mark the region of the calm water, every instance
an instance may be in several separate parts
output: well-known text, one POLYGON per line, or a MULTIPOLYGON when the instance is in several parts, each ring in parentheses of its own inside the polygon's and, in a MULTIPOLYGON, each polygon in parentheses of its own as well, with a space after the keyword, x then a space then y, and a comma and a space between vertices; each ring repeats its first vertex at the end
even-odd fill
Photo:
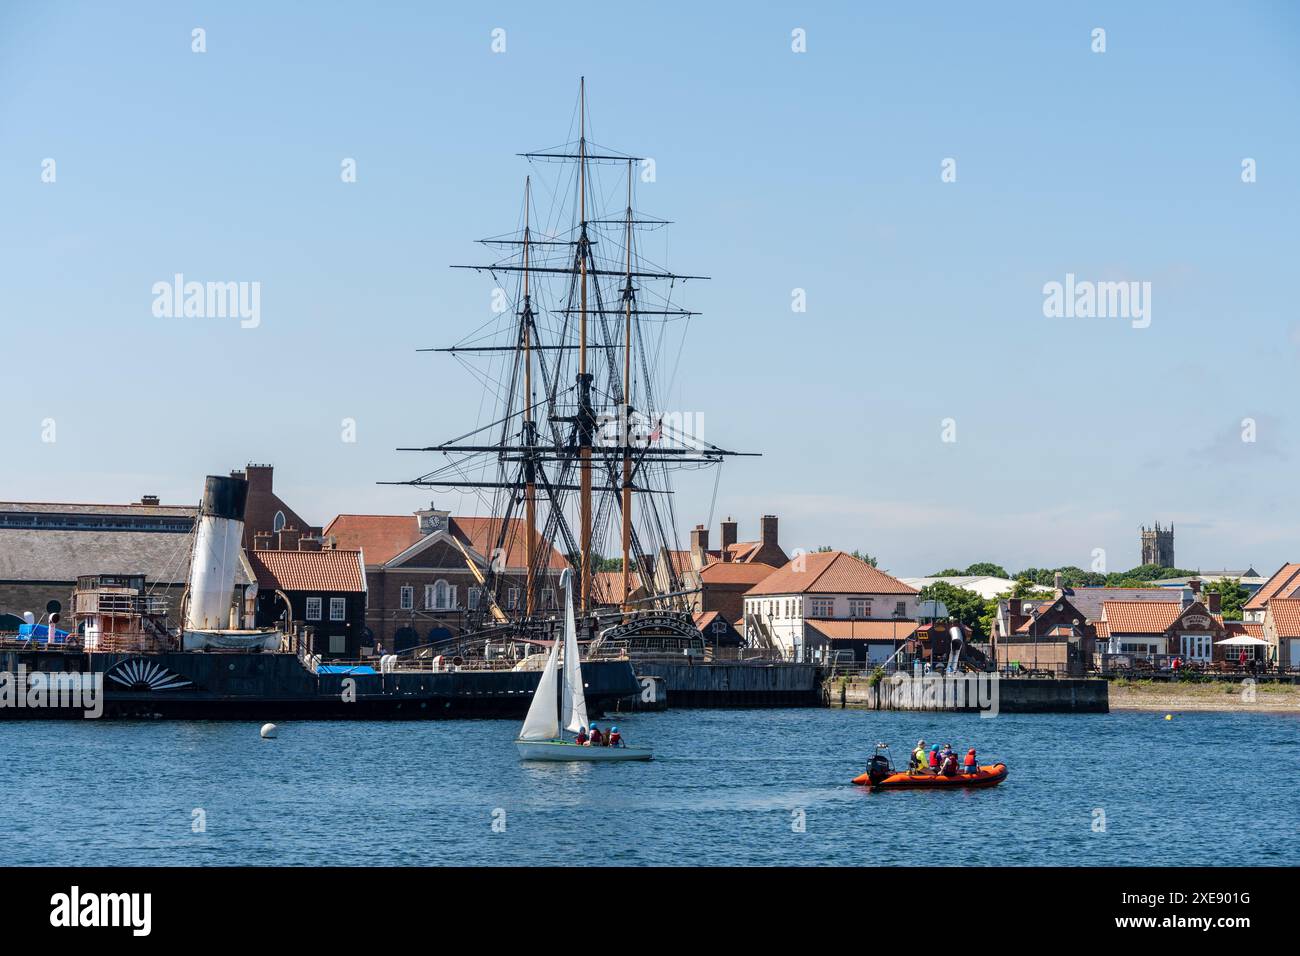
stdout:
POLYGON ((1155 715, 1043 716, 880 713, 849 710, 687 711, 635 716, 618 722, 632 741, 653 742, 660 757, 645 765, 521 765, 512 744, 517 721, 398 723, 284 722, 278 740, 261 740, 257 724, 60 722, 0 725, 6 755, 0 775, 0 832, 10 864, 884 864, 1300 864, 1300 800, 1295 781, 1300 716, 1255 714, 1155 715), (1009 763, 1009 781, 990 791, 872 793, 849 784, 877 739, 892 742, 896 763, 920 736, 1009 763), (196 807, 206 814, 206 833, 191 832, 196 807), (493 811, 504 811, 505 832, 492 832, 493 811), (1092 830, 1097 810, 1105 813, 1105 833, 1092 830), (793 831, 800 810, 807 828, 793 831))

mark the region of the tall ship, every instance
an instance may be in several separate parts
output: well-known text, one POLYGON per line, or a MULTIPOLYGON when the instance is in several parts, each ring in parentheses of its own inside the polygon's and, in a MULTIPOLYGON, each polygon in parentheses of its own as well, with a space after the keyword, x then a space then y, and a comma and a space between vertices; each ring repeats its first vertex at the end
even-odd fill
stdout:
POLYGON ((485 398, 481 420, 440 444, 400 449, 438 457, 435 467, 410 480, 385 482, 474 495, 492 521, 493 554, 525 553, 526 574, 507 573, 493 560, 484 571, 464 556, 480 583, 471 602, 469 631, 446 643, 460 654, 490 654, 495 647, 549 643, 561 629, 553 554, 564 554, 573 570, 578 635, 590 657, 701 654, 706 644, 691 611, 694 595, 673 555, 680 553, 672 480, 681 470, 714 468, 738 453, 703 440, 700 415, 664 407, 675 388, 688 325, 697 314, 684 300, 687 288, 708 277, 669 270, 652 251, 671 223, 643 211, 637 201, 637 186, 650 175, 651 160, 599 145, 590 139, 585 84, 581 80, 570 142, 518 155, 529 163, 516 228, 478 241, 496 257, 456 267, 492 277, 493 315, 454 343, 426 350, 460 362, 485 398))

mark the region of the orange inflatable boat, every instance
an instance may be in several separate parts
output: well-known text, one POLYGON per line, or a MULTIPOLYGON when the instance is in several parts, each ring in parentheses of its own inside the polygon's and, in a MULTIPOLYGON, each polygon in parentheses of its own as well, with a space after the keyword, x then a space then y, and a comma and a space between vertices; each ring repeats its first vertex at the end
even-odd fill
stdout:
POLYGON ((950 776, 922 771, 914 773, 898 772, 894 769, 887 744, 881 743, 876 745, 876 751, 869 761, 868 770, 853 779, 851 783, 874 788, 917 788, 988 787, 997 785, 1006 778, 1008 771, 1004 762, 980 766, 975 774, 957 772, 950 776))
POLYGON ((1007 777, 1007 767, 1003 762, 991 765, 980 766, 975 774, 959 773, 949 776, 927 773, 892 772, 881 775, 870 770, 853 779, 852 783, 875 788, 919 788, 980 787, 996 786, 1007 777))

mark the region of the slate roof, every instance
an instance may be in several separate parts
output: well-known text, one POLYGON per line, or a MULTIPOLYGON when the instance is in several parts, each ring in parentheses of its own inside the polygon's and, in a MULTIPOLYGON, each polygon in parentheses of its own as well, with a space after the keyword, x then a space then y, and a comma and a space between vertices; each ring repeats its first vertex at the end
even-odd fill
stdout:
MULTIPOLYGON (((144 574, 150 583, 181 584, 187 580, 191 539, 190 534, 157 532, 0 528, 0 581, 41 581, 74 583, 77 576, 85 574, 144 574)), ((248 583, 241 567, 236 574, 237 583, 248 583)))

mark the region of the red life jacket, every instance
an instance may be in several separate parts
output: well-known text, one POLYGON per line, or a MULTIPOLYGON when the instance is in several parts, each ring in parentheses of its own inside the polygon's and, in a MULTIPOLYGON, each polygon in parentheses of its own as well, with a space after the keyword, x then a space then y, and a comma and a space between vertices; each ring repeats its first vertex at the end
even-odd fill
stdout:
POLYGON ((964 766, 969 767, 973 767, 977 765, 976 755, 972 753, 968 753, 964 759, 964 766))
POLYGON ((938 765, 938 752, 933 750, 929 754, 929 767, 937 769, 938 765))
POLYGON ((598 730, 592 730, 590 737, 590 743, 594 746, 600 746, 604 744, 602 732, 598 730))
POLYGON ((576 739, 576 743, 579 745, 583 745, 587 742, 588 738, 586 734, 579 734, 576 739))
POLYGON ((621 741, 621 734, 617 733, 611 733, 608 742, 609 746, 618 746, 621 741))

